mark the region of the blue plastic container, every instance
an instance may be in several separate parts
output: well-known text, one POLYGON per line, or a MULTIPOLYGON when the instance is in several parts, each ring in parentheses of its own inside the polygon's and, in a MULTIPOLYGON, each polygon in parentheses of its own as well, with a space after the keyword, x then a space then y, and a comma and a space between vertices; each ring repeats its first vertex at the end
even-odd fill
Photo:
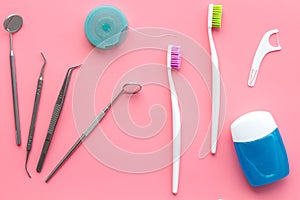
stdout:
POLYGON ((255 111, 243 115, 233 122, 231 126, 232 137, 238 158, 243 171, 250 185, 255 187, 260 186, 274 182, 285 177, 289 174, 289 168, 288 159, 284 145, 275 121, 271 114, 269 112, 261 111, 255 111))

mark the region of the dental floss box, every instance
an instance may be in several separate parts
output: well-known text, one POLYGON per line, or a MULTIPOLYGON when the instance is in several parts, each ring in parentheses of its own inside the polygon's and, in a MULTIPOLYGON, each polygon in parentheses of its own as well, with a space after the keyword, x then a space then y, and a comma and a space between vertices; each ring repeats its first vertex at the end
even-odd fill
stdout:
POLYGON ((254 187, 268 184, 284 178, 289 174, 289 166, 287 154, 278 128, 274 119, 270 112, 262 111, 254 111, 243 115, 234 121, 231 126, 231 131, 234 144, 241 167, 250 185, 254 187))

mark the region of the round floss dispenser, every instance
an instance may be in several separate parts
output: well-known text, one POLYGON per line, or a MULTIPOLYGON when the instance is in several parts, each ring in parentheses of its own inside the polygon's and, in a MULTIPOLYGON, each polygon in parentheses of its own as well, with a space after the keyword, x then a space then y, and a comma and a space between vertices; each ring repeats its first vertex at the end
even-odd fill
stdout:
POLYGON ((84 28, 86 36, 90 43, 96 47, 102 49, 110 49, 115 47, 119 45, 123 41, 126 36, 126 31, 128 27, 128 23, 126 18, 124 14, 118 9, 112 6, 101 6, 92 10, 88 15, 86 19, 84 28))

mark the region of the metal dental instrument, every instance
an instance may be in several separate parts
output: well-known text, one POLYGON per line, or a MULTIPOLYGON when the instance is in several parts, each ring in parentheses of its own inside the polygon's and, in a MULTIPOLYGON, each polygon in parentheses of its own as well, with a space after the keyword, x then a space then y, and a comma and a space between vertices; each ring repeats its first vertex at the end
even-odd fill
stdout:
POLYGON ((46 59, 43 53, 41 52, 44 62, 41 68, 41 69, 38 81, 37 86, 35 97, 33 110, 29 132, 27 144, 27 148, 26 149, 27 151, 25 165, 25 169, 29 177, 30 179, 31 177, 31 176, 27 168, 28 158, 29 158, 29 154, 31 150, 33 139, 35 128, 36 121, 37 115, 40 99, 43 82, 43 78, 44 68, 46 64, 46 59))
POLYGON ((65 99, 69 84, 71 76, 72 73, 74 69, 80 66, 79 64, 78 66, 70 67, 67 72, 61 89, 54 108, 51 119, 49 127, 47 133, 42 150, 40 156, 38 164, 36 170, 38 172, 40 172, 42 169, 45 159, 47 153, 53 137, 56 126, 62 110, 65 99))
POLYGON ((18 31, 22 26, 23 24, 23 20, 21 16, 14 14, 8 16, 5 20, 3 25, 5 29, 5 30, 9 32, 10 42, 10 63, 11 73, 12 89, 13 97, 14 115, 16 134, 16 141, 17 145, 21 145, 20 126, 19 112, 18 103, 17 87, 16 78, 15 59, 13 48, 13 33, 18 31))
POLYGON ((140 84, 132 82, 130 82, 125 84, 124 84, 121 90, 112 100, 100 113, 95 119, 84 132, 81 136, 74 144, 67 153, 52 171, 46 179, 45 182, 48 182, 53 176, 60 168, 63 164, 72 154, 78 147, 82 142, 94 129, 97 125, 103 118, 110 109, 113 103, 119 98, 121 94, 125 93, 130 94, 135 94, 139 92, 142 88, 142 87, 140 84))

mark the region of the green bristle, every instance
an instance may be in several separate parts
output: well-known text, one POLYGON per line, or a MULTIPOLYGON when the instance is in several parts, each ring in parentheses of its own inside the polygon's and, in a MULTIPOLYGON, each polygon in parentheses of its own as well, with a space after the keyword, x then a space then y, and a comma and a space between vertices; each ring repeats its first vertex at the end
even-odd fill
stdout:
POLYGON ((222 15, 222 5, 213 5, 212 23, 212 27, 216 28, 220 28, 221 27, 222 15))

